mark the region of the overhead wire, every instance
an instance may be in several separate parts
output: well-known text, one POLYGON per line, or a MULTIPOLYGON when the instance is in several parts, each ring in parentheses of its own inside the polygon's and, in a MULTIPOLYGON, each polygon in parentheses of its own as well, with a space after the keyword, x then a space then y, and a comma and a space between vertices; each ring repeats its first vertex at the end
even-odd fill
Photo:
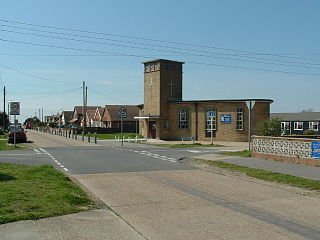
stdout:
POLYGON ((27 23, 28 22, 14 21, 13 21, 1 18, 0 19, 1 22, 12 23, 22 25, 38 27, 52 29, 53 29, 76 32, 91 34, 102 35, 132 39, 142 40, 147 41, 158 42, 179 45, 198 47, 211 49, 215 49, 227 51, 238 52, 249 54, 261 55, 274 56, 285 58, 294 59, 308 60, 312 60, 312 59, 297 57, 287 56, 282 54, 268 53, 259 52, 253 51, 242 50, 229 48, 225 48, 201 44, 185 43, 186 42, 170 41, 157 39, 140 37, 124 35, 116 34, 101 32, 82 30, 78 29, 59 27, 46 25, 27 23))
MULTIPOLYGON (((287 61, 286 62, 298 64, 304 64, 304 65, 295 65, 281 63, 277 62, 278 63, 260 61, 244 59, 234 58, 223 57, 210 55, 181 52, 166 50, 160 49, 148 48, 136 46, 130 46, 119 44, 100 42, 70 38, 54 36, 40 34, 21 32, 1 29, 0 30, 1 31, 25 35, 52 38, 62 40, 74 41, 79 42, 90 43, 104 45, 121 47, 145 50, 159 51, 162 52, 180 54, 191 56, 203 57, 219 59, 237 61, 256 63, 271 65, 291 67, 307 68, 316 69, 320 69, 320 67, 306 66, 305 65, 305 64, 320 66, 320 63, 317 64, 313 63, 306 63, 287 61)), ((264 58, 255 58, 258 59, 264 59, 268 61, 279 61, 277 60, 270 59, 264 58)), ((222 55, 232 56, 232 54, 231 54, 217 53, 222 55)))
MULTIPOLYGON (((81 48, 70 47, 66 47, 57 45, 43 44, 32 42, 28 42, 12 40, 0 38, 0 41, 7 42, 22 44, 29 45, 47 47, 62 49, 91 52, 106 54, 113 54, 119 56, 125 56, 141 58, 149 59, 152 58, 156 58, 153 56, 147 56, 135 54, 124 53, 110 52, 97 50, 93 50, 81 48)), ((204 65, 219 66, 219 67, 234 68, 247 70, 262 71, 269 72, 273 72, 289 74, 308 75, 319 76, 320 74, 320 73, 295 72, 291 71, 286 71, 269 69, 259 68, 246 67, 229 65, 217 64, 211 63, 207 63, 191 61, 185 61, 188 63, 204 65)))

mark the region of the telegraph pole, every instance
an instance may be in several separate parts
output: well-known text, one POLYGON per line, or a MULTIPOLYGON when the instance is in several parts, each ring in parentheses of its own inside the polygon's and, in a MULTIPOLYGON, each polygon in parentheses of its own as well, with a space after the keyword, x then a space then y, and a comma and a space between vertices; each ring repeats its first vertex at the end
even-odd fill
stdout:
POLYGON ((83 131, 85 134, 86 130, 86 102, 87 98, 86 93, 87 93, 86 89, 87 89, 85 85, 85 81, 83 81, 83 112, 82 110, 83 114, 83 131))
POLYGON ((2 100, 4 101, 3 104, 3 109, 4 107, 3 114, 3 128, 5 131, 6 127, 6 89, 4 85, 3 95, 4 99, 2 100))

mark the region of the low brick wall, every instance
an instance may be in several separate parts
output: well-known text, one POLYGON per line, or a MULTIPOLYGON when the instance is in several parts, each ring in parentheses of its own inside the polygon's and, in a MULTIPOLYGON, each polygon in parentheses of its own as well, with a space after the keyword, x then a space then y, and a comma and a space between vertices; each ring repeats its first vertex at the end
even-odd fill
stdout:
POLYGON ((252 152, 253 157, 261 158, 280 161, 301 164, 316 166, 320 166, 320 159, 312 158, 312 142, 314 141, 318 142, 320 139, 306 139, 296 138, 278 137, 274 137, 252 136, 252 152))

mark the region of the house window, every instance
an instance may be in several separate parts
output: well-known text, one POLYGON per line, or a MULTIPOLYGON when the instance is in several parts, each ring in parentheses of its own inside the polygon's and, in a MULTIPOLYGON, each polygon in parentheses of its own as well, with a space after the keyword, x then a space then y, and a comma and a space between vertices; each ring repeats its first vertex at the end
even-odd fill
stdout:
POLYGON ((163 123, 163 129, 168 129, 169 128, 169 124, 168 120, 164 120, 163 123))
POLYGON ((213 108, 208 108, 210 109, 206 109, 206 131, 210 132, 212 130, 216 130, 216 110, 213 108), (214 117, 213 117, 211 122, 211 119, 210 114, 213 113, 214 113, 214 117))
POLYGON ((238 109, 237 107, 237 112, 236 125, 236 129, 239 130, 243 130, 243 108, 239 107, 238 109))
POLYGON ((186 108, 182 108, 180 109, 179 110, 179 129, 187 129, 188 127, 188 109, 186 108))
POLYGON ((294 122, 294 130, 303 130, 303 122, 294 122))
POLYGON ((319 122, 309 122, 309 129, 310 129, 318 131, 319 122))
POLYGON ((288 122, 281 122, 281 129, 282 135, 287 134, 290 129, 290 123, 288 122))

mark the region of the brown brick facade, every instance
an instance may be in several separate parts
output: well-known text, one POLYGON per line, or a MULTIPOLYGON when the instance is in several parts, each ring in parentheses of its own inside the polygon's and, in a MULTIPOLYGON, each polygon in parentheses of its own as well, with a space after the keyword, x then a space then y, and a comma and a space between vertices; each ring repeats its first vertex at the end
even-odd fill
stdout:
POLYGON ((181 136, 187 137, 194 136, 198 140, 211 140, 210 132, 206 133, 206 116, 207 109, 215 109, 216 113, 216 129, 214 132, 214 140, 237 141, 248 141, 249 111, 245 101, 256 101, 251 114, 253 134, 255 134, 258 123, 269 118, 272 100, 264 99, 218 100, 190 101, 182 101, 182 62, 177 62, 159 59, 153 61, 145 62, 144 85, 144 105, 140 111, 140 116, 145 116, 146 119, 140 119, 140 132, 144 137, 148 138, 152 137, 151 131, 157 139, 176 140, 181 138, 181 136), (188 128, 184 129, 179 129, 179 109, 186 109, 188 113, 188 128), (243 108, 243 130, 237 130, 237 108, 243 108), (220 118, 222 114, 231 114, 231 124, 222 123, 220 118), (154 64, 152 69, 150 64, 154 64))

